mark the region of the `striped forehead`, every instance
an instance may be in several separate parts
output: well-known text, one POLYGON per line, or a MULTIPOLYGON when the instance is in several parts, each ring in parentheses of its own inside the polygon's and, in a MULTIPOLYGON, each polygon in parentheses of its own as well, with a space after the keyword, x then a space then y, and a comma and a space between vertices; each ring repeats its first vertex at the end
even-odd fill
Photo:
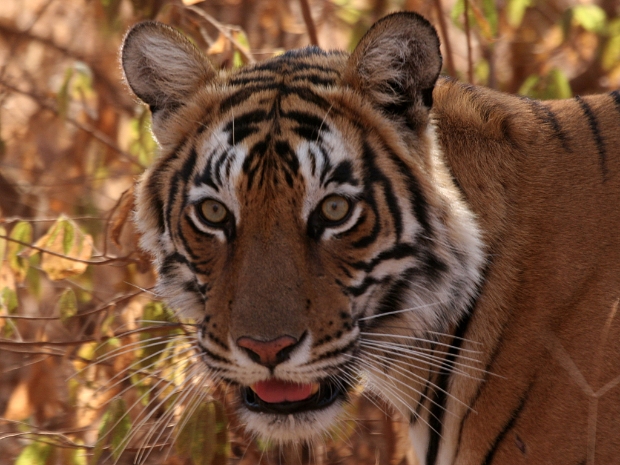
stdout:
POLYGON ((221 124, 214 130, 197 147, 197 162, 189 192, 189 199, 192 204, 209 197, 225 203, 239 221, 241 196, 249 195, 251 191, 272 190, 278 193, 303 185, 302 219, 306 220, 311 211, 322 198, 333 193, 355 196, 360 189, 360 182, 354 170, 356 164, 352 150, 340 132, 326 120, 319 119, 315 115, 298 112, 280 116, 280 127, 289 127, 276 135, 271 129, 274 122, 263 118, 259 111, 254 111, 221 124), (273 182, 279 176, 282 182, 273 182))

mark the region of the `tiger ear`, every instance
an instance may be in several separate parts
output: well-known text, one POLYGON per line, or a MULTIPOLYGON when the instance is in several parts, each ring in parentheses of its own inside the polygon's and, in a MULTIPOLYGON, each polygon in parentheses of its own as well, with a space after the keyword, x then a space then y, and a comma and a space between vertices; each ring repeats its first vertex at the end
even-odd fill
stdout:
POLYGON ((424 17, 412 12, 404 12, 389 15, 375 23, 361 40, 348 60, 343 77, 344 83, 357 90, 390 118, 400 120, 404 118, 407 125, 415 129, 426 125, 429 110, 432 105, 432 92, 442 67, 439 38, 434 28, 424 17))
POLYGON ((121 61, 126 81, 135 94, 148 105, 153 113, 163 109, 173 109, 184 102, 217 74, 206 58, 188 39, 170 27, 153 21, 147 21, 138 24, 129 30, 124 40, 121 51, 121 61))

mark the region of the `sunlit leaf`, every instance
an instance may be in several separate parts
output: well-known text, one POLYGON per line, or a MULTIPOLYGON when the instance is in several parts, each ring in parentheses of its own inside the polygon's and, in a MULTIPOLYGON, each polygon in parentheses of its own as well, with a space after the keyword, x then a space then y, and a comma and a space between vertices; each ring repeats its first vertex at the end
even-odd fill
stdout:
POLYGON ((601 63, 604 70, 609 71, 620 65, 620 18, 614 20, 609 23, 607 29, 608 39, 601 57, 601 63))
POLYGON ((498 15, 497 8, 495 0, 482 0, 482 4, 481 7, 484 17, 489 28, 489 35, 488 40, 491 40, 497 36, 498 30, 498 15))
POLYGON ((125 402, 121 398, 116 398, 110 402, 110 404, 103 416, 97 440, 93 452, 92 463, 97 463, 102 454, 104 447, 109 445, 111 449, 112 457, 117 460, 127 444, 128 433, 131 431, 131 422, 127 413, 125 402))
MULTIPOLYGON (((7 248, 7 257, 10 267, 14 274, 16 281, 21 282, 25 279, 29 266, 28 257, 21 256, 21 252, 27 247, 16 242, 9 241, 7 248)), ((11 239, 17 240, 23 243, 30 243, 32 240, 32 226, 28 223, 20 220, 13 228, 10 235, 11 239)))
POLYGON ((509 25, 515 28, 519 27, 521 24, 527 8, 531 6, 534 0, 509 0, 506 5, 506 17, 509 25))
POLYGON ((5 286, 0 292, 0 306, 8 315, 14 314, 18 306, 18 301, 17 294, 14 289, 11 289, 5 286))
POLYGON ((577 5, 572 8, 572 14, 573 22, 590 32, 600 33, 604 30, 606 21, 606 12, 600 7, 593 4, 587 5, 577 5))
POLYGON ((544 76, 533 75, 528 77, 517 93, 539 99, 556 99, 569 98, 572 96, 572 92, 569 81, 564 72, 554 67, 544 76))
POLYGON ((572 93, 569 81, 565 73, 559 69, 553 69, 549 72, 549 82, 548 93, 542 98, 557 99, 566 99, 572 97, 572 93))
POLYGON ((64 78, 62 83, 56 95, 56 99, 57 103, 58 111, 61 117, 66 117, 68 110, 69 104, 70 98, 69 100, 70 91, 69 91, 71 80, 73 76, 74 71, 72 67, 66 70, 64 78))
MULTIPOLYGON (((6 239, 2 238, 0 238, 0 263, 4 260, 6 252, 7 247, 7 243, 6 239)), ((2 226, 0 226, 0 236, 7 236, 7 233, 6 229, 2 226)))
POLYGON ((150 166, 157 152, 157 144, 151 131, 151 116, 150 111, 146 108, 141 108, 141 112, 139 113, 138 117, 131 120, 130 125, 131 134, 130 135, 131 140, 129 144, 129 152, 136 157, 143 166, 150 166))
POLYGON ((52 465, 47 462, 52 456, 53 449, 52 445, 37 442, 33 442, 24 448, 14 463, 14 465, 52 465))
POLYGON ((91 258, 93 246, 92 237, 82 232, 79 228, 71 219, 61 216, 48 231, 45 235, 38 240, 35 245, 40 248, 68 257, 64 258, 53 254, 42 253, 41 267, 52 280, 59 280, 82 274, 86 269, 88 264, 82 262, 91 258), (80 260, 82 261, 71 260, 71 258, 80 260))
POLYGON ((69 319, 77 314, 78 307, 77 306, 77 300, 76 296, 74 292, 71 288, 67 288, 61 295, 58 302, 58 306, 60 315, 60 318, 63 323, 66 323, 69 319))

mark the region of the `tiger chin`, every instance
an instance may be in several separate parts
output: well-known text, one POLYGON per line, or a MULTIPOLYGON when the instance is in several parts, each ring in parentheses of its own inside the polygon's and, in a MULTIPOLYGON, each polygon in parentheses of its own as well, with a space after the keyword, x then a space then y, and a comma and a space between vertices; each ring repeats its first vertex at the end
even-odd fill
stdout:
POLYGON ((620 376, 620 324, 613 314, 620 292, 620 93, 541 102, 464 84, 439 76, 442 65, 438 35, 428 21, 414 13, 394 13, 375 23, 351 54, 309 47, 230 71, 217 71, 187 39, 169 27, 153 22, 138 23, 127 35, 122 50, 122 67, 131 90, 150 107, 161 155, 139 180, 136 201, 136 222, 142 234, 142 246, 155 257, 159 294, 183 315, 198 322, 197 349, 211 377, 236 391, 238 413, 251 433, 276 441, 313 440, 342 418, 343 406, 362 382, 410 421, 412 440, 421 465, 544 464, 612 464, 620 458, 620 388, 608 384, 620 376))

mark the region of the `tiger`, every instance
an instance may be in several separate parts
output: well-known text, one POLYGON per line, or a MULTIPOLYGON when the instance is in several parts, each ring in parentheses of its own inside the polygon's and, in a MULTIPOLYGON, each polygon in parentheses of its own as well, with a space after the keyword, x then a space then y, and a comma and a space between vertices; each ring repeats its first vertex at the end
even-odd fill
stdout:
POLYGON ((374 24, 351 53, 306 47, 232 70, 216 70, 202 52, 174 28, 155 22, 138 23, 125 36, 120 59, 130 91, 149 107, 160 154, 137 183, 135 221, 141 235, 141 246, 153 256, 158 294, 181 315, 196 321, 196 346, 206 373, 234 393, 236 412, 249 433, 279 443, 313 441, 340 420, 353 391, 362 388, 382 398, 408 421, 411 440, 420 465, 606 465, 620 462, 620 320, 615 314, 620 294, 620 91, 556 101, 539 101, 465 83, 443 75, 439 36, 430 22, 413 11, 390 14, 374 24))

